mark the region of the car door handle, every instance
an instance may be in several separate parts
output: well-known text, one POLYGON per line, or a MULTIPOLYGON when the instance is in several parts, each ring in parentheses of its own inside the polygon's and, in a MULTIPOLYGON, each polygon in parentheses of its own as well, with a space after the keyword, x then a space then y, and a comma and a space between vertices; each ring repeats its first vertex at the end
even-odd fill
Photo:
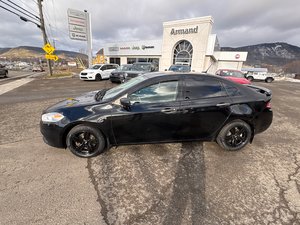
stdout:
POLYGON ((230 106, 230 103, 219 103, 215 106, 220 107, 225 107, 230 106))
POLYGON ((176 112, 176 109, 174 108, 164 108, 166 109, 162 109, 161 112, 166 113, 171 113, 176 112))

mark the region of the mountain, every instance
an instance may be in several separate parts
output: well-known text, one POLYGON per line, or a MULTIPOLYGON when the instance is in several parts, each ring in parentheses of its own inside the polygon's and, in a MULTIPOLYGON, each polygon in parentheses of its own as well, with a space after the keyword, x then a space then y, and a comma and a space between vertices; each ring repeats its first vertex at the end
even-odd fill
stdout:
POLYGON ((264 64, 268 65, 279 66, 283 66, 292 62, 300 60, 300 48, 296 46, 281 42, 276 42, 278 43, 267 43, 255 45, 241 47, 235 48, 227 47, 223 47, 222 50, 227 51, 247 51, 248 53, 246 64, 251 66, 264 64))
MULTIPOLYGON (((43 49, 39 47, 25 46, 18 46, 20 47, 12 48, 0 48, 0 58, 4 58, 12 60, 23 60, 27 61, 30 59, 44 59, 46 54, 43 49)), ((75 58, 78 58, 87 59, 87 56, 84 54, 70 51, 58 50, 57 50, 53 53, 56 55, 62 60, 71 60, 75 58)))

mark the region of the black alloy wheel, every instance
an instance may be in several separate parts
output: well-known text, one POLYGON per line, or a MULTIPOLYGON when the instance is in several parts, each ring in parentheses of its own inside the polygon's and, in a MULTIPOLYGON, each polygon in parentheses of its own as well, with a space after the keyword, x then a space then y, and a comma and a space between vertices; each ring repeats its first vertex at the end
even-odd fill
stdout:
POLYGON ((231 151, 239 150, 240 149, 247 145, 250 140, 252 132, 250 126, 245 122, 240 120, 236 120, 224 126, 220 132, 217 138, 217 142, 223 149, 231 151))
POLYGON ((80 157, 87 158, 95 156, 103 152, 105 145, 105 140, 101 132, 98 130, 90 126, 82 125, 78 125, 71 129, 71 130, 67 136, 67 145, 73 154, 80 157))
POLYGON ((251 76, 249 76, 248 75, 247 80, 252 81, 255 79, 251 76))
POLYGON ((97 74, 95 80, 97 81, 101 81, 102 79, 101 75, 99 74, 97 74))

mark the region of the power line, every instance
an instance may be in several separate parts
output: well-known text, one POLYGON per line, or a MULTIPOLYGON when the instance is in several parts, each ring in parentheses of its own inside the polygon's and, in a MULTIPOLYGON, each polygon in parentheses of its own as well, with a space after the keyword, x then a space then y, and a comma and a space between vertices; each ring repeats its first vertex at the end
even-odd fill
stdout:
MULTIPOLYGON (((42 25, 38 24, 35 22, 17 13, 9 9, 5 8, 5 7, 0 5, 0 7, 9 12, 16 15, 22 20, 26 22, 28 21, 34 23, 36 25, 40 28, 41 26, 42 25)), ((1 0, 0 1, 3 2, 1 0)))
POLYGON ((36 18, 22 11, 7 3, 1 0, 0 1, 1 2, 5 4, 11 8, 27 16, 28 17, 29 17, 38 21, 39 23, 40 21, 39 17, 36 18))
POLYGON ((19 0, 21 3, 29 9, 33 11, 34 13, 38 14, 37 9, 34 9, 28 5, 22 0, 19 0))
POLYGON ((27 10, 20 6, 16 4, 10 0, 6 0, 8 1, 19 8, 20 8, 26 12, 30 14, 36 18, 40 20, 40 18, 27 10))

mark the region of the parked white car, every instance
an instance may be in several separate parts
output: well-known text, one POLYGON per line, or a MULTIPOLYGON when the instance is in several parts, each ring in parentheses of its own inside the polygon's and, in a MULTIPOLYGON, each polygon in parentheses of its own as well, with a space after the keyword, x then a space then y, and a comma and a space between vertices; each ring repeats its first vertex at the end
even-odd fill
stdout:
POLYGON ((96 64, 89 68, 82 71, 81 71, 79 76, 81 80, 96 80, 109 79, 111 72, 117 68, 118 68, 118 64, 96 64))
POLYGON ((258 80, 264 81, 268 83, 272 82, 273 80, 274 82, 274 78, 273 75, 270 74, 265 72, 248 72, 245 76, 249 81, 258 80))

